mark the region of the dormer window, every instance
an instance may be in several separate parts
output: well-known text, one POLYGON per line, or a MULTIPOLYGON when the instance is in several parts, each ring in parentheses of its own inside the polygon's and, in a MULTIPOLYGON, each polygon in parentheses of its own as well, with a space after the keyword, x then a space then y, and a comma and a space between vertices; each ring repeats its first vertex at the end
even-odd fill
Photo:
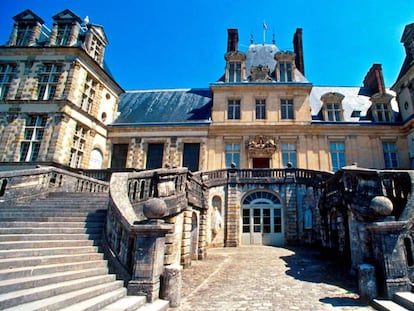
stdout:
POLYGON ((62 46, 68 45, 69 41, 69 38, 72 27, 70 24, 59 24, 57 28, 56 43, 57 44, 55 45, 62 46))
POLYGON ((324 104, 323 107, 323 112, 324 120, 327 121, 332 122, 336 122, 343 121, 343 116, 342 101, 344 97, 345 96, 339 93, 331 92, 333 93, 327 93, 322 96, 321 99, 324 104))
POLYGON ((13 30, 8 45, 13 46, 33 46, 39 38, 44 21, 30 10, 26 10, 21 13, 13 17, 15 22, 13 30))
POLYGON ((233 63, 229 63, 229 75, 228 82, 241 82, 241 62, 231 62, 233 63))
POLYGON ((18 28, 17 33, 16 46, 28 46, 30 42, 33 35, 33 27, 34 26, 25 24, 23 25, 19 25, 18 28))
POLYGON ((394 114, 391 105, 391 101, 393 97, 392 95, 384 93, 384 94, 377 93, 371 97, 371 101, 373 102, 372 109, 372 114, 375 122, 394 122, 394 114))
POLYGON ((88 49, 89 53, 97 62, 101 62, 103 55, 103 44, 96 36, 92 36, 91 40, 90 40, 88 49))
POLYGON ((295 73, 294 75, 295 67, 294 61, 295 57, 295 53, 294 53, 290 51, 286 51, 284 52, 280 51, 276 53, 274 57, 277 62, 276 67, 276 77, 277 81, 282 82, 290 82, 295 80, 295 73))

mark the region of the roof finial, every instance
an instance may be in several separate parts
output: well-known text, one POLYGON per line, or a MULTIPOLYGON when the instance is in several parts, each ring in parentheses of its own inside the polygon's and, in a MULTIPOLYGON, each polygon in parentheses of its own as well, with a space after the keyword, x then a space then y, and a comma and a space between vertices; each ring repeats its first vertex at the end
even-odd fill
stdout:
POLYGON ((273 31, 272 38, 272 42, 274 46, 275 44, 275 34, 273 31))
POLYGON ((253 44, 254 44, 254 40, 253 33, 251 33, 250 38, 250 43, 253 44))
POLYGON ((86 16, 83 21, 84 23, 84 25, 88 25, 89 23, 89 18, 90 17, 86 16))

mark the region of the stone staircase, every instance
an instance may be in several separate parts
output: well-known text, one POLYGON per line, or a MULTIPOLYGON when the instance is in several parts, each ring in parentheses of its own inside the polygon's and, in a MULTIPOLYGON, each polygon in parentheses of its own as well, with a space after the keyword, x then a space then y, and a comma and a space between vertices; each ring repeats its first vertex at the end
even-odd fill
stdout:
POLYGON ((35 201, 27 205, 11 206, 0 205, 0 310, 102 310, 106 311, 137 310, 143 311, 168 310, 168 301, 159 300, 151 304, 146 303, 145 296, 127 296, 123 281, 116 280, 115 276, 108 272, 107 263, 100 252, 101 239, 106 216, 106 208, 108 201, 108 194, 100 193, 50 193, 47 198, 35 201))
POLYGON ((388 300, 376 299, 373 300, 372 305, 376 310, 385 311, 408 311, 406 310, 413 311, 414 309, 414 292, 410 292, 406 291, 408 292, 398 292, 394 294, 392 300, 388 300))

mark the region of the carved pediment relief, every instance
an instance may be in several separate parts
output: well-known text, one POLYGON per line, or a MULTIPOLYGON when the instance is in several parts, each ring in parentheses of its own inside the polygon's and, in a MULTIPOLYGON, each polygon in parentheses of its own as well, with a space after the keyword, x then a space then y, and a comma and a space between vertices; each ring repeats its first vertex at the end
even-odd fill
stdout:
POLYGON ((261 82, 264 81, 271 81, 271 77, 269 75, 269 68, 266 66, 259 65, 259 66, 252 67, 250 71, 251 71, 251 76, 250 80, 253 81, 261 82))
POLYGON ((248 140, 246 145, 249 155, 256 156, 271 156, 277 149, 277 143, 276 139, 272 137, 262 136, 254 136, 256 137, 252 137, 248 140))

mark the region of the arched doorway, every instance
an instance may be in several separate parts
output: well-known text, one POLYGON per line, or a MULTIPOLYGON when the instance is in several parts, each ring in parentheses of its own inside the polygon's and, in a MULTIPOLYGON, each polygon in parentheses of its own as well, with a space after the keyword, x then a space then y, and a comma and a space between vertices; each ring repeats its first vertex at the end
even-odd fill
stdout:
POLYGON ((279 246, 284 244, 283 223, 283 214, 281 200, 274 194, 271 192, 262 190, 253 192, 244 197, 241 204, 242 212, 242 237, 241 241, 243 245, 258 244, 279 246))

